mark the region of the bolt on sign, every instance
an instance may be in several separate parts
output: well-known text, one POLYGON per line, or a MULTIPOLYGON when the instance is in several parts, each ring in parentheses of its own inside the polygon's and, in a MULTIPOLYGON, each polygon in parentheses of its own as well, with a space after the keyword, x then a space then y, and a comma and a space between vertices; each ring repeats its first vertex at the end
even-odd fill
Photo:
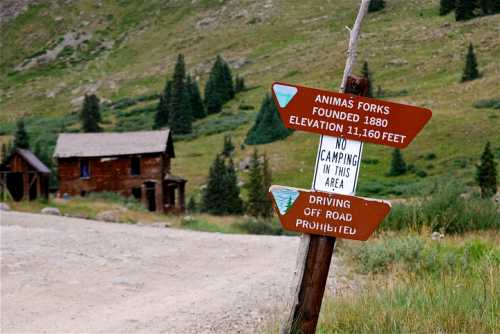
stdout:
POLYGON ((429 120, 432 112, 428 109, 349 94, 334 92, 277 82, 272 85, 273 96, 284 125, 288 128, 331 136, 384 145, 399 148, 406 148, 417 134, 429 120))
POLYGON ((310 234, 319 234, 327 236, 366 241, 390 211, 391 205, 387 201, 315 191, 272 185, 269 191, 275 209, 284 228, 291 231, 310 234))

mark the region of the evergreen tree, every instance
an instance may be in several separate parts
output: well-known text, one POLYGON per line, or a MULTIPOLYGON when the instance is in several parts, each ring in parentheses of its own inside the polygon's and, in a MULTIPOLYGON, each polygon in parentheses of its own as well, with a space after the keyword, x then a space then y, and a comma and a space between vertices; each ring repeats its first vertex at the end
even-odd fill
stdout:
POLYGON ((272 216, 273 212, 272 202, 270 197, 268 195, 269 189, 272 183, 272 174, 271 169, 269 165, 269 161, 266 155, 264 157, 262 167, 262 178, 263 188, 262 186, 263 202, 261 216, 265 218, 268 218, 272 216))
POLYGON ((385 0, 371 0, 369 4, 368 11, 369 12, 374 12, 379 11, 385 8, 385 0))
POLYGON ((477 62, 472 43, 470 43, 468 49, 468 51, 466 57, 465 65, 461 81, 464 82, 473 80, 479 77, 478 65, 477 62))
POLYGON ((224 90, 226 98, 225 102, 226 102, 234 98, 235 94, 232 75, 231 71, 228 64, 221 57, 222 69, 222 80, 224 88, 223 90, 224 90))
POLYGON ((198 209, 198 204, 197 204, 195 199, 194 196, 191 196, 187 206, 187 209, 189 213, 196 213, 198 209))
POLYGON ((392 157, 391 166, 390 170, 388 174, 390 176, 398 176, 403 174, 407 172, 407 167, 400 149, 396 148, 393 152, 392 157))
POLYGON ((231 71, 228 65, 220 55, 218 55, 209 74, 209 77, 205 86, 205 102, 208 115, 209 114, 217 113, 221 111, 224 103, 232 99, 235 93, 231 71))
POLYGON ((247 134, 245 141, 245 143, 251 145, 268 143, 283 139, 290 135, 293 131, 286 128, 281 120, 277 107, 269 94, 266 94, 262 102, 261 107, 254 124, 247 134))
POLYGON ((449 13, 455 9, 455 0, 440 0, 440 2, 439 15, 443 16, 449 13))
POLYGON ((206 117, 206 113, 204 105, 201 96, 198 83, 197 81, 192 79, 189 74, 187 77, 187 83, 189 91, 191 109, 192 111, 192 115, 194 119, 200 119, 206 117))
POLYGON ((483 15, 490 15, 495 13, 495 2, 499 2, 498 3, 500 7, 500 1, 496 0, 479 0, 479 2, 478 4, 480 8, 483 15))
POLYGON ((455 17, 456 21, 463 21, 471 19, 474 17, 474 10, 476 7, 476 0, 456 0, 455 5, 455 17))
POLYGON ((203 211, 213 214, 226 214, 226 204, 227 198, 225 186, 226 184, 226 178, 227 170, 223 159, 217 154, 215 159, 209 171, 208 183, 203 193, 202 202, 202 207, 203 211))
POLYGON ((496 163, 490 147, 490 143, 488 141, 483 152, 480 160, 480 164, 476 166, 477 170, 476 175, 476 180, 481 189, 481 195, 483 198, 487 198, 491 197, 496 194, 497 190, 497 176, 496 163))
POLYGON ((244 210, 242 198, 241 200, 240 195, 240 190, 233 160, 230 157, 225 176, 225 193, 226 197, 225 206, 225 213, 230 214, 242 214, 244 210))
POLYGON ((291 197, 289 197, 286 207, 285 213, 287 213, 293 206, 293 205, 291 197))
POLYGON ((99 125, 102 120, 100 112, 100 102, 98 98, 95 94, 88 95, 86 94, 84 98, 83 105, 80 113, 81 127, 83 132, 99 132, 102 130, 99 125))
POLYGON ((248 194, 248 199, 246 205, 248 214, 254 217, 258 217, 261 215, 263 204, 262 197, 263 199, 263 177, 262 173, 259 159, 257 150, 255 147, 250 161, 248 182, 246 186, 248 194))
POLYGON ((171 103, 172 81, 167 79, 164 90, 160 95, 159 101, 155 115, 153 128, 158 129, 168 125, 171 103))
POLYGON ((219 94, 216 89, 216 84, 214 80, 210 77, 209 78, 205 87, 205 103, 207 114, 212 114, 219 113, 222 109, 222 104, 223 106, 222 100, 219 94))
POLYGON ((363 64, 362 71, 362 76, 368 80, 368 92, 366 96, 369 97, 374 97, 373 94, 373 81, 372 74, 369 69, 367 61, 366 60, 363 64))
POLYGON ((232 143, 231 136, 229 135, 225 135, 224 138, 224 142, 222 154, 226 157, 230 157, 235 148, 234 144, 232 143))
POLYGON ((20 118, 17 122, 17 128, 15 134, 13 145, 13 148, 29 149, 29 137, 25 127, 24 119, 20 118))
POLYGON ((239 76, 236 76, 235 80, 235 84, 234 87, 235 93, 238 93, 243 91, 246 89, 245 84, 244 78, 239 76))
POLYGON ((169 117, 169 125, 174 134, 186 134, 192 132, 192 114, 188 89, 187 87, 186 80, 185 64, 183 55, 179 53, 174 71, 172 82, 169 117))

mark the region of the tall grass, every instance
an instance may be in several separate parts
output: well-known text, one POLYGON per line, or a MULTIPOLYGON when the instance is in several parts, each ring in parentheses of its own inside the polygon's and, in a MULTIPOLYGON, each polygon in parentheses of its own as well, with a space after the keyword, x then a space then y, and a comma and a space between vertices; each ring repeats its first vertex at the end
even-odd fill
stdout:
POLYGON ((354 296, 350 295, 338 296, 325 300, 318 331, 320 333, 494 333, 500 330, 499 316, 500 306, 500 249, 491 243, 475 240, 459 245, 452 243, 427 240, 417 236, 403 237, 390 236, 368 244, 352 251, 348 256, 357 267, 358 271, 369 274, 369 282, 354 296))
POLYGON ((498 205, 488 199, 483 199, 474 194, 470 195, 464 195, 464 188, 456 184, 449 184, 435 190, 431 195, 427 196, 420 202, 405 204, 396 204, 392 209, 390 214, 381 226, 381 229, 392 230, 398 230, 407 229, 420 231, 423 226, 427 226, 433 231, 440 231, 444 233, 461 233, 469 231, 491 229, 500 229, 500 217, 498 205))

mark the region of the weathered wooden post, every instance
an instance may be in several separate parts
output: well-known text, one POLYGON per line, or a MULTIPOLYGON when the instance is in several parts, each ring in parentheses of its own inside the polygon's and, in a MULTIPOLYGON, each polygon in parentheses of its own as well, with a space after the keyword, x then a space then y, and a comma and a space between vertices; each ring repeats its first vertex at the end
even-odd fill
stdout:
MULTIPOLYGON (((297 266, 294 279, 294 288, 292 305, 288 317, 282 326, 281 331, 284 334, 297 332, 306 334, 314 333, 316 328, 329 271, 331 260, 335 246, 336 238, 316 235, 302 234, 299 250, 297 257, 297 266)), ((369 0, 362 0, 353 28, 349 32, 349 43, 347 53, 347 58, 340 89, 341 92, 345 92, 347 82, 347 78, 351 75, 355 62, 358 42, 362 22, 368 10, 369 0)), ((314 190, 314 180, 312 187, 314 190)))
POLYGON ((354 196, 360 167, 363 141, 399 148, 406 148, 431 117, 431 111, 427 109, 354 95, 366 90, 362 89, 363 79, 350 77, 355 61, 358 40, 362 21, 368 10, 369 0, 362 0, 356 20, 350 34, 347 60, 339 93, 278 82, 272 85, 273 98, 285 126, 292 129, 322 134, 318 149, 312 191, 282 186, 272 186, 269 190, 276 211, 283 227, 288 230, 303 233, 301 240, 294 279, 293 294, 289 314, 281 329, 282 334, 295 333, 311 334, 315 332, 334 248, 336 237, 366 241, 389 212, 391 207, 388 202, 354 196))

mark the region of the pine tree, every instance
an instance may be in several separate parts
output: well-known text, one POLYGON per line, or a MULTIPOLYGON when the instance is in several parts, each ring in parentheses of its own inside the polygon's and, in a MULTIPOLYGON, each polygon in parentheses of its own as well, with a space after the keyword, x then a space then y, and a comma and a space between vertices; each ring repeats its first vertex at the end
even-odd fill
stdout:
POLYGON ((500 1, 496 0, 480 0, 478 4, 480 8, 483 15, 490 15, 495 13, 495 1, 499 4, 497 5, 500 6, 500 1))
POLYGON ((362 76, 368 80, 368 91, 366 96, 369 97, 374 97, 373 94, 373 81, 372 74, 369 69, 367 61, 366 60, 363 64, 362 71, 362 76))
POLYGON ((187 206, 187 209, 189 213, 196 213, 198 209, 198 204, 196 203, 196 199, 193 197, 195 196, 191 196, 187 206))
POLYGON ((163 91, 160 95, 159 101, 155 115, 153 128, 158 129, 168 125, 169 116, 170 112, 171 104, 172 82, 171 80, 167 80, 165 87, 163 91))
POLYGON ((291 197, 289 197, 286 207, 285 212, 286 213, 293 207, 293 203, 291 197))
POLYGON ((226 198, 225 213, 230 214, 242 214, 244 210, 242 198, 241 200, 240 195, 240 190, 233 160, 230 158, 227 168, 225 178, 225 192, 226 198))
POLYGON ((246 205, 248 214, 254 217, 258 217, 261 215, 263 203, 262 202, 263 180, 261 168, 257 150, 255 147, 250 161, 249 172, 249 177, 246 186, 248 194, 248 199, 246 205))
POLYGON ((269 94, 266 94, 262 102, 261 107, 254 124, 247 134, 245 141, 245 143, 251 145, 268 143, 283 139, 290 135, 293 131, 286 128, 281 120, 277 107, 269 94))
POLYGON ((215 159, 209 171, 208 182, 206 187, 204 190, 202 200, 202 207, 203 211, 213 214, 224 214, 225 212, 227 197, 225 191, 226 178, 227 170, 223 159, 217 154, 215 159))
POLYGON ((371 0, 369 4, 368 11, 370 12, 374 12, 379 11, 385 8, 385 0, 371 0))
POLYGON ((396 148, 393 152, 392 157, 391 166, 390 170, 388 174, 390 176, 398 176, 406 173, 407 169, 407 167, 400 149, 396 148))
POLYGON ((470 43, 468 49, 468 51, 466 57, 465 65, 463 73, 461 80, 461 82, 470 81, 480 77, 479 76, 478 66, 477 62, 472 43, 470 43))
POLYGON ((231 71, 228 64, 221 57, 222 63, 222 79, 226 98, 225 102, 226 102, 234 98, 235 94, 232 75, 231 71))
POLYGON ((25 128, 24 118, 20 118, 17 122, 17 127, 14 138, 13 147, 14 148, 29 149, 29 136, 25 128))
POLYGON ((474 18, 474 10, 476 7, 476 0, 456 0, 455 5, 455 17, 456 21, 463 21, 468 20, 474 18))
POLYGON ((225 135, 224 138, 224 143, 223 148, 222 155, 226 157, 230 157, 235 148, 234 144, 232 143, 231 136, 229 135, 225 135))
POLYGON ((186 75, 184 58, 182 54, 179 54, 176 63, 172 80, 171 97, 169 116, 169 125, 174 134, 186 134, 192 132, 192 113, 191 109, 188 89, 186 83, 186 75))
POLYGON ((231 71, 228 65, 220 55, 218 55, 209 74, 209 77, 205 86, 205 103, 208 114, 211 114, 220 112, 224 103, 232 99, 235 95, 231 71))
POLYGON ((439 15, 444 16, 442 15, 446 15, 455 9, 455 0, 440 0, 440 2, 439 15))
POLYGON ((235 80, 235 84, 234 87, 235 93, 238 93, 243 91, 246 89, 245 84, 244 78, 239 76, 236 76, 235 80))
POLYGON ((490 143, 488 141, 481 156, 480 164, 476 166, 477 170, 476 175, 476 180, 481 190, 481 195, 483 198, 487 198, 491 197, 496 194, 497 190, 497 176, 496 163, 490 147, 490 143))
POLYGON ((209 77, 209 79, 206 84, 205 89, 205 100, 204 98, 207 114, 212 114, 219 113, 222 109, 222 104, 223 106, 222 100, 219 94, 216 89, 216 84, 214 80, 209 77))
POLYGON ((187 83, 189 91, 191 109, 192 111, 192 115, 194 119, 200 119, 206 117, 206 113, 204 105, 201 96, 198 83, 197 81, 192 79, 189 74, 187 77, 187 83))
POLYGON ((262 181, 263 185, 262 188, 263 202, 261 216, 265 218, 268 218, 272 216, 273 212, 272 202, 271 199, 268 195, 269 189, 272 183, 272 174, 271 169, 269 165, 269 161, 266 155, 264 155, 262 167, 262 181))
POLYGON ((80 113, 81 127, 83 132, 99 132, 102 130, 99 125, 102 120, 100 112, 100 102, 98 98, 94 93, 90 95, 85 95, 82 108, 80 113))

